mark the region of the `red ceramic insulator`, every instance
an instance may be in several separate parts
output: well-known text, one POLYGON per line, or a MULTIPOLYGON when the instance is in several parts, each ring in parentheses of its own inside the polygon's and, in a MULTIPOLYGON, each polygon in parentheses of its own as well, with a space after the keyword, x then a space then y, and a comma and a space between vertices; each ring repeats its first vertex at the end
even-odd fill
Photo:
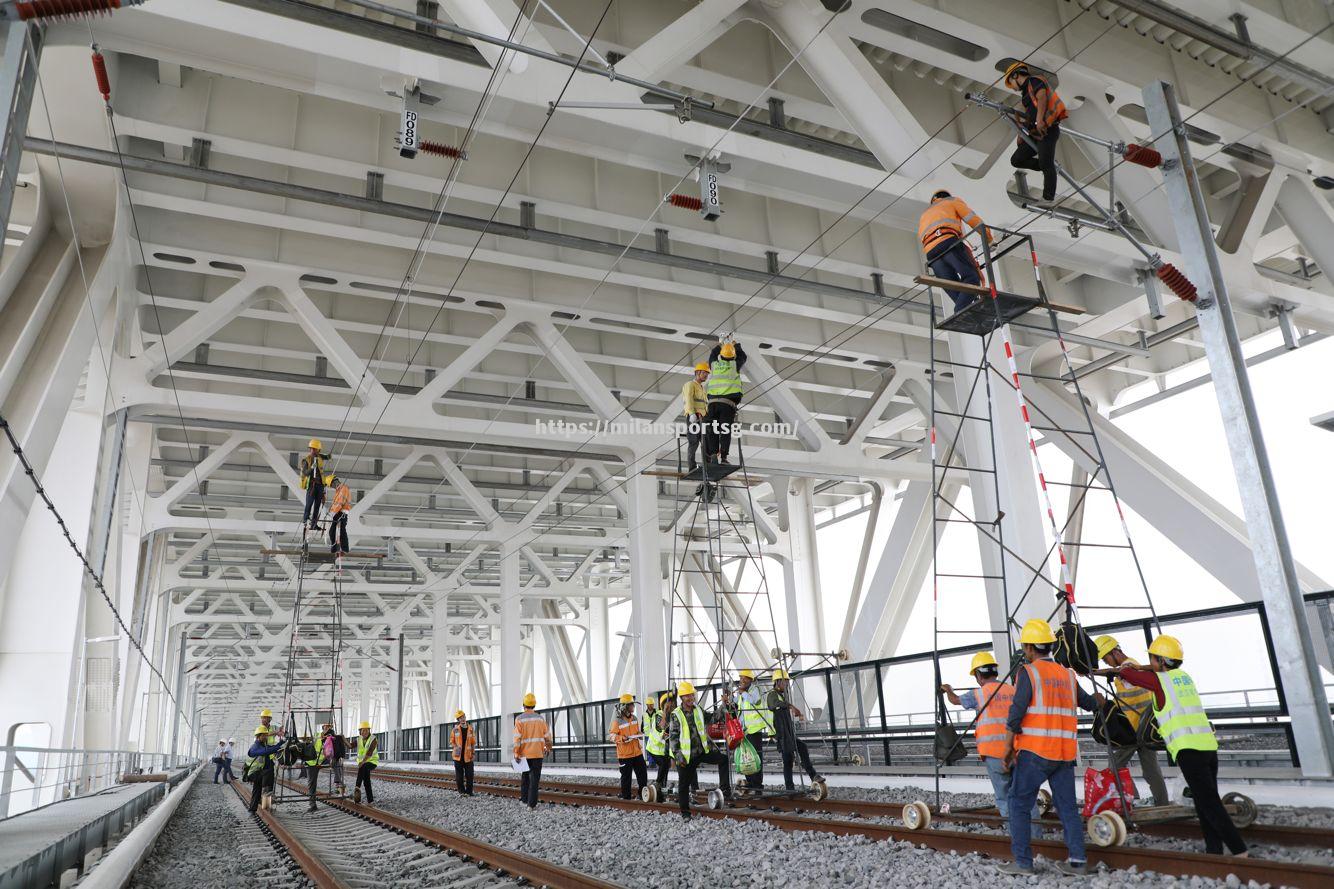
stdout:
POLYGON ((1183 273, 1170 263, 1164 263, 1155 270, 1158 278, 1181 299, 1192 302, 1196 301, 1198 294, 1195 286, 1183 273))
POLYGON ((109 102, 111 93, 111 88, 104 58, 102 54, 98 51, 94 51, 92 55, 92 63, 98 88, 104 99, 104 102, 109 102))
POLYGON ((13 5, 21 21, 60 19, 107 13, 126 5, 132 5, 143 2, 143 0, 21 0, 13 5))
POLYGON ((667 199, 668 203, 674 206, 697 211, 702 210, 703 204, 702 198, 674 193, 669 195, 667 199))
POLYGON ((419 151, 430 154, 453 158, 457 158, 461 157, 463 153, 461 149, 446 145, 442 143, 426 140, 421 140, 418 146, 419 151))
POLYGON ((1150 168, 1155 168, 1161 165, 1163 159, 1161 153, 1150 147, 1131 143, 1126 145, 1123 157, 1126 161, 1150 168))

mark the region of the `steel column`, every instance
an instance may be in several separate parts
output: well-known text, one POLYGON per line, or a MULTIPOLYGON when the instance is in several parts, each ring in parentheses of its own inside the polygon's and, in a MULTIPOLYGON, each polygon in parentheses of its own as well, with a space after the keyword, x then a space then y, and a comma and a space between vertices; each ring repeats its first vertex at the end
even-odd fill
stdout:
MULTIPOLYGON (((438 725, 450 721, 450 715, 447 711, 448 657, 447 639, 448 635, 448 605, 449 595, 447 591, 442 591, 435 594, 432 610, 432 658, 431 663, 432 721, 438 725)), ((435 743, 435 759, 444 761, 443 744, 435 743)))
POLYGON ((7 230, 28 123, 44 33, 37 26, 18 22, 7 22, 0 25, 5 31, 3 57, 0 61, 0 105, 6 112, 2 145, 0 145, 0 254, 4 253, 3 235, 7 230))
POLYGON ((1164 178, 1189 277, 1198 289, 1197 315, 1239 489, 1268 622, 1275 639, 1280 678, 1290 711, 1296 747, 1305 776, 1334 776, 1334 731, 1309 628, 1302 614, 1302 600, 1238 334, 1202 194, 1172 85, 1161 81, 1144 88, 1145 104, 1151 131, 1163 134, 1155 143, 1168 165, 1164 178))
MULTIPOLYGON (((657 482, 655 478, 635 472, 634 468, 626 487, 629 499, 627 517, 629 527, 632 613, 630 630, 634 639, 636 692, 639 697, 666 687, 667 679, 667 658, 663 607, 662 544, 658 519, 657 482)), ((647 459, 636 459, 636 465, 651 465, 647 459)))
POLYGON ((512 733, 508 730, 520 706, 522 694, 521 683, 522 657, 520 648, 521 618, 521 598, 519 568, 519 550, 512 545, 502 544, 500 555, 500 624, 498 628, 500 639, 500 661, 492 666, 492 683, 498 668, 500 680, 500 699, 497 711, 502 717, 500 721, 500 745, 502 750, 512 759, 512 733))

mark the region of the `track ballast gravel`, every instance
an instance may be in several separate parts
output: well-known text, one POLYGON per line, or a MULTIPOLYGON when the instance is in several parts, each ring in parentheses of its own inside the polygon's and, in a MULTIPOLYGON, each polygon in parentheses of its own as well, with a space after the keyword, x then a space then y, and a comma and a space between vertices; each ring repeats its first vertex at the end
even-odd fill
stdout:
MULTIPOLYGON (((788 833, 759 822, 718 821, 701 817, 685 824, 677 814, 633 813, 607 808, 542 804, 533 812, 513 800, 480 793, 469 799, 443 789, 384 782, 376 800, 380 808, 538 857, 637 889, 660 889, 665 885, 687 889, 720 889, 783 886, 845 887, 850 888, 976 886, 983 880, 988 888, 1014 886, 1050 888, 1075 884, 1053 871, 1051 863, 1040 859, 1038 879, 1004 877, 996 871, 996 863, 980 856, 935 852, 904 843, 808 832, 788 833)), ((1165 876, 1132 871, 1098 872, 1081 883, 1102 889, 1133 887, 1210 889, 1242 886, 1242 882, 1165 876)))

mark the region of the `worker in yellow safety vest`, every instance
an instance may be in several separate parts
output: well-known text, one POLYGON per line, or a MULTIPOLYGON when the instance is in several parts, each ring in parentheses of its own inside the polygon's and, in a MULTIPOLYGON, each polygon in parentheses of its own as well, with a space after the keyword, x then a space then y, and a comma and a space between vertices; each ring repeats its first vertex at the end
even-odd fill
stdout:
POLYGON ((259 808, 264 795, 272 792, 274 785, 274 766, 273 757, 282 750, 283 743, 270 744, 270 733, 267 725, 261 725, 255 728, 253 745, 248 750, 247 758, 243 771, 243 780, 249 781, 252 785, 249 812, 254 813, 259 808))
POLYGON ((675 718, 669 721, 669 746, 678 771, 678 801, 683 820, 690 821, 691 790, 697 785, 697 774, 699 766, 706 763, 718 764, 719 786, 726 801, 730 802, 732 798, 729 758, 725 751, 718 750, 706 730, 703 710, 696 704, 695 689, 691 683, 683 682, 677 687, 679 707, 674 714, 675 718))
POLYGON ((665 793, 668 781, 671 759, 668 753, 666 720, 672 700, 670 693, 663 693, 656 703, 651 695, 646 698, 645 703, 644 728, 646 736, 646 747, 650 763, 656 768, 655 782, 659 797, 665 793), (655 704, 661 704, 660 710, 655 704))
POLYGON ((299 486, 305 493, 305 503, 303 513, 303 530, 320 530, 318 523, 325 498, 325 481, 324 464, 329 455, 322 453, 322 442, 318 439, 312 438, 309 442, 309 450, 299 461, 299 486))
POLYGON ((708 409, 707 395, 704 385, 710 376, 710 364, 700 361, 694 367, 693 376, 683 386, 682 392, 683 406, 683 416, 686 425, 688 472, 694 472, 698 466, 696 455, 703 441, 705 419, 708 409))
POLYGON ((304 760, 308 782, 308 812, 317 812, 317 802, 318 778, 320 770, 327 762, 323 743, 323 734, 318 738, 307 742, 311 744, 308 755, 304 760))
POLYGON ((354 802, 361 803, 361 787, 365 787, 366 802, 369 806, 374 804, 371 771, 377 767, 379 760, 378 739, 372 736, 370 721, 361 721, 357 741, 357 773, 354 788, 354 802))
POLYGON ((707 463, 728 463, 730 446, 743 390, 741 371, 748 359, 740 344, 729 338, 725 338, 711 350, 709 360, 710 370, 706 390, 708 410, 705 419, 704 451, 707 463))
MULTIPOLYGON (((1004 759, 1010 740, 1006 722, 1014 694, 1014 686, 999 679, 999 666, 992 652, 984 651, 974 655, 970 664, 970 672, 978 684, 978 688, 958 695, 950 684, 942 684, 941 690, 952 704, 976 711, 975 736, 977 751, 986 769, 992 785, 997 808, 1003 818, 1008 818, 1011 772, 1004 759)), ((1035 804, 1031 815, 1038 817, 1039 813, 1035 804)))
POLYGON ((1191 792, 1192 801, 1201 825, 1207 853, 1221 854, 1225 845, 1233 855, 1246 856, 1247 848, 1218 795, 1218 741, 1207 715, 1193 678, 1181 668, 1185 653, 1180 642, 1172 636, 1160 635, 1149 645, 1150 670, 1126 665, 1102 673, 1114 673, 1129 684, 1149 691, 1153 697, 1153 713, 1169 755, 1180 770, 1191 792))
POLYGON ((760 758, 761 766, 755 773, 745 776, 745 785, 748 791, 762 790, 763 782, 762 752, 765 737, 774 735, 772 713, 765 705, 764 697, 755 685, 755 673, 749 669, 742 669, 739 674, 737 701, 741 719, 746 736, 760 758))
MULTIPOLYGON (((1115 774, 1128 763, 1132 756, 1138 756, 1144 778, 1150 789, 1154 805, 1161 806, 1170 804, 1170 798, 1160 766, 1157 753, 1141 729, 1148 727, 1143 718, 1153 710, 1153 694, 1150 690, 1135 687, 1119 677, 1114 680, 1116 704, 1136 731, 1136 744, 1112 748, 1109 765, 1115 774)), ((1109 635, 1102 635, 1093 640, 1100 660, 1112 668, 1127 666, 1137 669, 1143 669, 1140 664, 1126 656, 1116 638, 1109 635)))
POLYGON ((1051 656, 1057 639, 1046 620, 1030 619, 1021 628, 1020 642, 1027 662, 1017 673, 1013 698, 1007 715, 1004 760, 1012 769, 1009 804, 1009 822, 1014 860, 1001 867, 1001 872, 1012 875, 1033 875, 1032 812, 1039 788, 1047 782, 1062 825, 1069 860, 1057 863, 1057 870, 1070 875, 1084 875, 1087 871, 1083 824, 1075 794, 1074 766, 1078 754, 1076 707, 1094 712, 1100 701, 1082 688, 1072 670, 1055 662, 1051 656))
POLYGON ((1021 94, 1022 108, 1019 118, 1028 138, 1020 137, 1015 151, 1010 159, 1012 167, 1043 172, 1042 200, 1030 205, 1047 208, 1054 204, 1057 177, 1055 156, 1056 148, 1060 135, 1060 122, 1068 117, 1066 106, 1046 78, 1033 73, 1024 62, 1013 62, 1006 70, 1004 77, 1005 85, 1021 94))
POLYGON ((636 781, 640 795, 648 782, 643 740, 645 736, 640 721, 634 714, 635 700, 633 694, 625 693, 620 696, 618 709, 610 725, 609 737, 615 743, 620 775, 620 798, 631 799, 632 778, 636 781))

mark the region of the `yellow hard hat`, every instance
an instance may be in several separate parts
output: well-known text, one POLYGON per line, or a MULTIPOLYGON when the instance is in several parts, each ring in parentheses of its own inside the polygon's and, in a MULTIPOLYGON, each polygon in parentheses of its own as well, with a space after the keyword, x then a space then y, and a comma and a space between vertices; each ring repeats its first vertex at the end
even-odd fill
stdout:
POLYGON ((260 716, 261 718, 266 717, 272 717, 272 713, 270 709, 266 708, 261 711, 260 716))
POLYGON ((706 362, 698 362, 693 369, 696 371, 710 371, 710 365, 706 362))
POLYGON ((1036 617, 1025 622, 1021 631, 1020 638, 1020 644, 1049 644, 1055 642, 1055 636, 1048 622, 1036 617))
POLYGON ((983 667, 990 666, 998 667, 998 664, 993 654, 987 650, 974 655, 971 661, 969 670, 970 674, 983 667))
POLYGON ((736 352, 735 345, 730 342, 726 342, 721 345, 720 354, 723 359, 731 360, 731 359, 735 358, 736 352))
POLYGON ((336 476, 332 474, 326 474, 323 481, 326 486, 332 486, 335 480, 336 476))
POLYGON ((359 729, 371 729, 371 722, 364 720, 359 723, 359 729))
POLYGON ((1015 74, 1021 70, 1025 73, 1028 73, 1028 67, 1023 61, 1016 61, 1009 65, 1005 71, 1004 76, 1004 82, 1006 86, 1013 87, 1013 82, 1015 74))
POLYGON ((695 695, 695 689, 690 682, 681 682, 678 687, 678 696, 695 695))
POLYGON ((1178 661, 1184 660, 1184 652, 1180 641, 1173 636, 1165 635, 1159 635, 1148 647, 1148 653, 1167 659, 1178 661))
POLYGON ((261 725, 257 726, 253 734, 256 736, 261 735, 266 735, 271 731, 268 727, 261 725))
POLYGON ((1093 641, 1097 651, 1097 655, 1099 660, 1103 659, 1113 650, 1120 647, 1118 642, 1114 636, 1104 634, 1096 637, 1093 641))
POLYGON ((774 670, 771 678, 774 680, 786 680, 791 678, 786 670, 780 668, 774 670))
POLYGON ((755 678, 755 674, 752 670, 748 669, 742 669, 739 673, 739 678, 746 678, 753 679, 755 678))
POLYGON ((536 706, 536 697, 531 691, 530 693, 525 694, 522 702, 524 707, 533 708, 536 706))
POLYGON ((322 442, 318 439, 311 439, 309 442, 309 447, 317 450, 322 449, 322 442))
POLYGON ((650 695, 645 698, 644 703, 646 707, 656 707, 657 703, 653 696, 650 695))
POLYGON ((455 717, 456 720, 463 719, 465 718, 465 714, 463 710, 456 710, 455 717))
POLYGON ((633 704, 635 700, 632 694, 624 693, 619 696, 619 703, 623 705, 629 704, 633 704))
POLYGON ((670 692, 664 692, 659 698, 658 703, 659 707, 664 707, 667 702, 671 699, 672 695, 670 692))

